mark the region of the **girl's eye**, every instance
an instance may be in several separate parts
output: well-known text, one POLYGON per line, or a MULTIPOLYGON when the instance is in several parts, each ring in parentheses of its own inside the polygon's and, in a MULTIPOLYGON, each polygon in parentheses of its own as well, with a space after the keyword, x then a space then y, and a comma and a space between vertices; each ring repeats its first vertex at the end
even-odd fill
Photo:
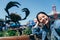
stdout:
POLYGON ((44 18, 46 16, 41 16, 44 18))
POLYGON ((48 20, 47 17, 46 20, 48 20))
POLYGON ((38 19, 41 20, 43 18, 38 19))

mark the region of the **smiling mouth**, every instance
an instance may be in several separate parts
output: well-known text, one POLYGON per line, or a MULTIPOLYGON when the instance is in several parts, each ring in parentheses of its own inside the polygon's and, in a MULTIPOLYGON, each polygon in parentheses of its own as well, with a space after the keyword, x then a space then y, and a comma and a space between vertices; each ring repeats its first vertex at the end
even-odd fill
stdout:
POLYGON ((44 25, 46 21, 44 20, 42 22, 44 25))

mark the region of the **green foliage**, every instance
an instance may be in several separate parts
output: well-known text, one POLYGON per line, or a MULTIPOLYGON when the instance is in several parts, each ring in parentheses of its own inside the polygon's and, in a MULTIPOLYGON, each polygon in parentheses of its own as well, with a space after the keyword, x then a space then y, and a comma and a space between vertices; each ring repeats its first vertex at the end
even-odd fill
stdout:
POLYGON ((16 36, 16 32, 18 31, 15 30, 8 30, 7 33, 9 36, 16 36))
POLYGON ((23 32, 23 34, 28 35, 32 34, 32 32, 30 28, 28 26, 23 32))
POLYGON ((3 37, 4 36, 4 32, 0 32, 0 37, 3 37))

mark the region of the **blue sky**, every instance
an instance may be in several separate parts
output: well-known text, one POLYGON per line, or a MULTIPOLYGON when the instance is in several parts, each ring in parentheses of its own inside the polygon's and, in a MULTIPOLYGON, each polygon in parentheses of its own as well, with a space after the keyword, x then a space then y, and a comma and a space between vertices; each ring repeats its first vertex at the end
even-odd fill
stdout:
POLYGON ((35 18, 38 12, 43 11, 47 13, 47 14, 51 12, 52 10, 52 5, 55 4, 56 5, 56 9, 59 13, 60 11, 60 0, 0 0, 0 18, 4 19, 5 18, 5 14, 6 16, 7 14, 4 9, 6 6, 8 2, 12 1, 16 1, 20 3, 22 5, 18 7, 20 8, 14 7, 13 7, 10 9, 9 10, 10 14, 12 12, 19 14, 23 19, 25 16, 25 15, 21 10, 21 9, 26 8, 28 8, 30 10, 30 14, 27 18, 26 20, 20 22, 23 24, 29 20, 31 20, 35 18))

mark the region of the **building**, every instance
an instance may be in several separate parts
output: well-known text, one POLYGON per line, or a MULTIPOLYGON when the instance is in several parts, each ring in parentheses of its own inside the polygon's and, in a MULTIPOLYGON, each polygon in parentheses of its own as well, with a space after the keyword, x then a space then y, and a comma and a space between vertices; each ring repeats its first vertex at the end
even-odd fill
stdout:
POLYGON ((56 6, 54 5, 52 5, 52 12, 48 14, 52 20, 60 19, 60 12, 57 12, 56 10, 56 6))

